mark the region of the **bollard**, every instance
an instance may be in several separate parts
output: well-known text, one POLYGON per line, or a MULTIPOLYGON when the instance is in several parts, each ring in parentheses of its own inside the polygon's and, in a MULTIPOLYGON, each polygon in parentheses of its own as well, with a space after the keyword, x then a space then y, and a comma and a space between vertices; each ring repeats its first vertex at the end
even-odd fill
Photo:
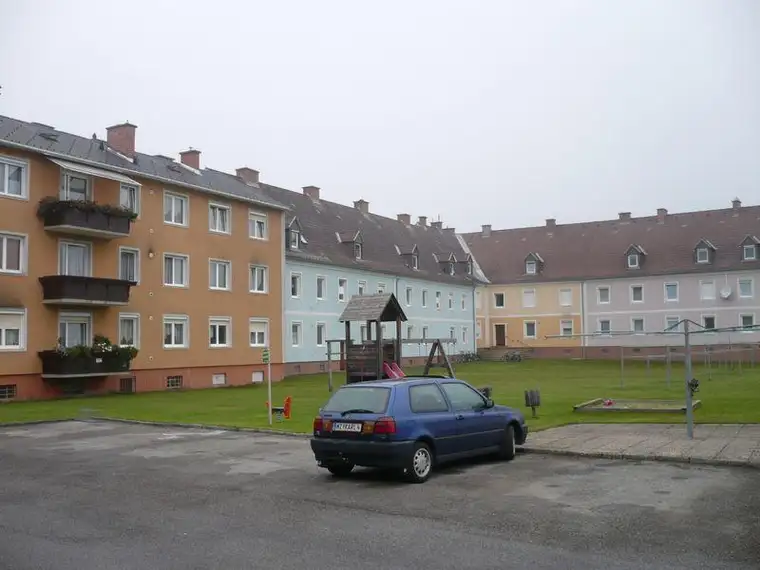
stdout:
POLYGON ((536 408, 541 406, 540 391, 537 389, 533 390, 527 390, 524 392, 525 396, 525 406, 531 408, 532 412, 532 417, 537 419, 536 408))

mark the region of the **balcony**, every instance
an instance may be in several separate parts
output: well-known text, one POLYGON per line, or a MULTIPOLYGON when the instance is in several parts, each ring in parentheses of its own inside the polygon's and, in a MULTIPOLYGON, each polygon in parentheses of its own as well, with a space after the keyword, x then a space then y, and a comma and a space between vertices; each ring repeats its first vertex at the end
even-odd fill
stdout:
POLYGON ((134 213, 120 206, 104 205, 88 201, 67 201, 49 197, 42 200, 38 208, 37 215, 44 221, 44 226, 47 231, 71 235, 85 236, 91 238, 110 239, 126 237, 130 234, 131 224, 136 217, 134 213))
POLYGON ((138 351, 131 347, 123 347, 112 345, 108 339, 97 336, 92 346, 59 347, 55 349, 38 352, 42 365, 42 377, 48 379, 59 379, 99 377, 123 373, 130 370, 131 363, 138 351))
POLYGON ((134 282, 116 279, 61 275, 39 277, 43 290, 43 303, 51 305, 100 306, 114 306, 127 305, 129 301, 130 289, 134 284, 134 282))

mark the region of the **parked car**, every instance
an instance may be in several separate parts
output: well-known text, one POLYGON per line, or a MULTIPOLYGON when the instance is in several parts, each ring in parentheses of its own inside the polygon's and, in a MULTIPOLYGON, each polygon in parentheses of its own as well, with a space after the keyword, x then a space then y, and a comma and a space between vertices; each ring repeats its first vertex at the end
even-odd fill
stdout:
POLYGON ((497 454, 506 461, 515 458, 516 446, 525 443, 528 431, 522 412, 497 404, 467 383, 458 379, 435 377, 408 377, 403 379, 370 381, 342 386, 336 391, 314 419, 311 447, 318 465, 327 469, 335 476, 346 476, 357 466, 388 468, 403 474, 410 482, 421 483, 429 478, 434 467, 448 461, 488 454, 497 454))

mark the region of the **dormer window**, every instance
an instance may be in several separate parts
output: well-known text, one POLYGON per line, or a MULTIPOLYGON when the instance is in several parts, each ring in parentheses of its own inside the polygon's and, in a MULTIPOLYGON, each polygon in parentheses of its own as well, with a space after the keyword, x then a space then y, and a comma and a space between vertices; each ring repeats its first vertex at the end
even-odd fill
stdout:
POLYGON ((290 240, 289 247, 294 250, 298 250, 300 246, 300 231, 291 228, 290 233, 290 240))
POLYGON ((531 252, 526 256, 524 261, 525 273, 527 275, 538 275, 542 268, 544 261, 540 255, 535 252, 531 252))
POLYGON ((638 253, 630 253, 627 257, 627 267, 630 269, 635 269, 640 267, 640 257, 638 253))
POLYGON ((535 275, 537 272, 537 265, 536 261, 532 260, 528 260, 530 261, 526 261, 525 268, 526 274, 531 275, 535 275))
POLYGON ((466 265, 466 271, 467 275, 472 275, 473 268, 472 261, 468 261, 466 265))
POLYGON ((694 252, 694 261, 698 264, 708 264, 712 262, 716 247, 708 240, 703 238, 696 244, 694 252))
POLYGON ((698 248, 696 251, 696 262, 702 264, 709 263, 709 250, 706 248, 698 248))
POLYGON ((362 243, 354 243, 354 255, 355 259, 359 260, 363 259, 363 250, 362 243))
POLYGON ((646 253, 642 247, 638 245, 633 244, 627 249, 625 253, 626 267, 629 269, 641 269, 646 253))
POLYGON ((454 263, 449 263, 448 266, 448 272, 451 276, 455 275, 455 268, 454 263))
POLYGON ((742 251, 742 261, 753 261, 757 260, 757 245, 745 244, 742 251))
POLYGON ((412 267, 415 271, 419 269, 419 257, 417 253, 412 254, 412 267))

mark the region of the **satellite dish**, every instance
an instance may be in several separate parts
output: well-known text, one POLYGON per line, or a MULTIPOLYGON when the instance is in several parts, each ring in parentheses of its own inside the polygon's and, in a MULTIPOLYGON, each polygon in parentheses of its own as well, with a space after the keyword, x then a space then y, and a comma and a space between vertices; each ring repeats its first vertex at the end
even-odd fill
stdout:
POLYGON ((731 296, 732 292, 731 288, 729 287, 725 287, 720 290, 720 297, 725 300, 729 298, 731 296))

